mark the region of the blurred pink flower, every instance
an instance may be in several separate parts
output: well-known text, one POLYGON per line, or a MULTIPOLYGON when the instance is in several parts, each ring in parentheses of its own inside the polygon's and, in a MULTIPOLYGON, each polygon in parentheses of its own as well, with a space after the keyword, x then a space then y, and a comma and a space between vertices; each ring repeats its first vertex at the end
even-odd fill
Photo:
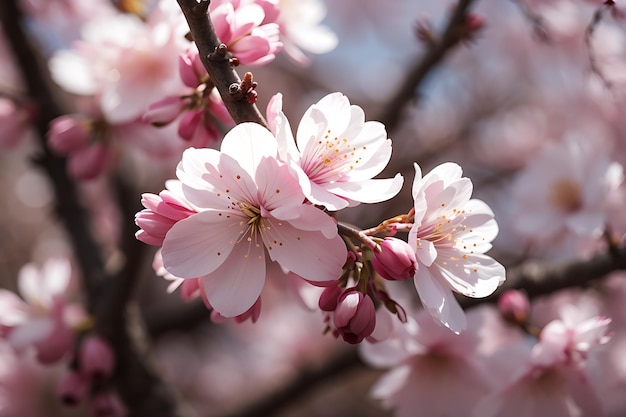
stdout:
POLYGON ((365 122, 364 110, 355 105, 351 105, 347 97, 338 92, 327 95, 307 110, 301 120, 294 140, 288 120, 278 109, 282 107, 282 99, 280 95, 273 99, 268 110, 273 118, 270 124, 273 128, 278 140, 280 157, 289 164, 290 168, 297 176, 305 195, 312 203, 325 206, 328 210, 338 210, 364 202, 375 203, 390 199, 400 191, 404 179, 399 173, 392 179, 371 179, 386 167, 391 157, 391 142, 382 124, 374 121, 365 122))
POLYGON ((503 266, 489 256, 484 255, 491 247, 490 243, 499 231, 491 210, 484 202, 476 199, 470 199, 473 187, 470 180, 462 176, 461 167, 453 163, 446 163, 436 167, 428 174, 422 178, 421 168, 415 163, 416 176, 413 185, 415 216, 414 224, 409 233, 409 244, 414 248, 419 266, 414 278, 415 285, 422 302, 431 315, 457 334, 465 328, 466 322, 463 311, 451 292, 454 291, 475 298, 489 296, 505 279, 505 271, 503 266))
POLYGON ((435 322, 424 310, 409 313, 405 324, 393 319, 393 331, 386 339, 375 343, 363 343, 360 347, 360 353, 367 364, 379 368, 393 368, 377 381, 371 393, 374 398, 382 400, 385 406, 394 410, 394 415, 398 417, 467 416, 478 401, 487 395, 499 382, 498 377, 490 373, 486 360, 498 348, 519 341, 520 333, 513 329, 507 329, 495 310, 489 307, 481 307, 468 311, 468 331, 456 335, 435 322))
POLYGON ((616 191, 623 180, 623 168, 619 163, 611 162, 610 156, 606 150, 598 147, 578 136, 569 136, 559 144, 547 144, 544 149, 536 158, 531 160, 525 169, 519 173, 513 185, 513 195, 517 204, 517 209, 513 218, 515 228, 519 233, 536 241, 544 241, 568 231, 580 236, 597 237, 605 229, 607 202, 611 194, 616 191))
POLYGON ((23 300, 8 290, 0 289, 0 324, 2 328, 2 334, 16 351, 20 352, 32 347, 37 353, 37 357, 39 361, 46 364, 58 361, 71 349, 75 333, 70 329, 72 317, 66 317, 66 314, 73 314, 72 310, 66 312, 66 299, 71 277, 71 268, 68 259, 51 259, 46 262, 41 270, 30 264, 25 265, 20 271, 18 279, 18 288, 23 300))
POLYGON ((243 123, 232 129, 223 140, 220 150, 191 148, 186 150, 176 173, 183 184, 183 194, 200 212, 178 222, 165 235, 162 253, 165 269, 175 276, 188 279, 202 277, 203 290, 209 303, 217 312, 226 317, 234 317, 247 311, 257 300, 265 283, 266 273, 266 255, 280 264, 283 268, 311 281, 331 281, 339 278, 346 256, 345 246, 338 234, 334 220, 322 211, 308 204, 303 204, 304 197, 297 181, 290 173, 286 165, 277 160, 276 140, 269 131, 254 123, 243 123))
POLYGON ((542 330, 539 342, 533 348, 525 369, 515 375, 512 381, 499 390, 483 399, 474 411, 475 417, 494 417, 498 416, 517 417, 554 416, 572 417, 577 416, 600 416, 604 415, 599 397, 590 379, 586 361, 589 350, 609 340, 607 328, 611 320, 603 317, 595 317, 582 321, 574 322, 576 314, 566 314, 563 320, 553 320, 542 330))

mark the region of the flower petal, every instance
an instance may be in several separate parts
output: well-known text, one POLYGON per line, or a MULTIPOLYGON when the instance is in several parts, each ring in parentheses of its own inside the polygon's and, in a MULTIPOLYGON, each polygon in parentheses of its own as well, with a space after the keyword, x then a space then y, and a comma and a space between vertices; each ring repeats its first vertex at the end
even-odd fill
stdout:
POLYGON ((235 246, 225 262, 210 274, 201 278, 205 295, 213 308, 224 317, 233 317, 242 314, 252 307, 260 295, 265 282, 266 273, 265 260, 265 251, 261 242, 242 242, 235 246))
POLYGON ((432 274, 428 268, 419 268, 414 278, 415 285, 423 305, 427 309, 431 316, 437 319, 445 326, 457 334, 466 328, 467 325, 464 313, 451 291, 442 281, 442 279, 432 274))
POLYGON ((164 266, 168 272, 178 277, 185 278, 194 278, 206 275, 214 271, 225 261, 245 230, 248 217, 235 210, 227 212, 209 210, 191 216, 176 223, 168 233, 163 243, 162 255, 164 266))

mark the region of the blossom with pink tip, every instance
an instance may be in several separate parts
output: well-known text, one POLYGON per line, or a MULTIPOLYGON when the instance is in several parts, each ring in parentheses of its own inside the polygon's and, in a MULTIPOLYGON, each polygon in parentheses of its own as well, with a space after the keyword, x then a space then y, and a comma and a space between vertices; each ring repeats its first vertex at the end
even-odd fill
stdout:
POLYGON ((267 21, 264 8, 255 2, 250 2, 238 0, 215 0, 210 2, 209 12, 218 39, 228 47, 229 52, 243 65, 262 65, 274 60, 276 54, 282 47, 279 36, 279 25, 275 22, 267 21))
POLYGON ((365 122, 364 112, 359 106, 351 105, 347 97, 337 92, 326 96, 307 110, 301 120, 297 130, 295 142, 288 120, 281 111, 276 110, 283 106, 281 96, 277 96, 272 102, 271 114, 275 116, 270 123, 278 139, 280 157, 289 164, 290 168, 298 178, 306 196, 312 203, 323 206, 330 210, 338 210, 361 203, 375 203, 390 199, 400 191, 404 178, 399 174, 389 179, 371 179, 384 169, 391 157, 391 142, 382 123, 371 121, 365 122))
POLYGON ((374 305, 370 296, 352 288, 344 291, 337 300, 337 304, 333 314, 333 323, 337 333, 347 342, 353 344, 358 344, 373 333, 376 323, 376 314, 374 305))
POLYGON ((394 280, 403 281, 414 276, 418 266, 414 250, 405 242, 399 239, 392 237, 386 237, 379 245, 381 250, 373 249, 372 265, 378 274, 384 278, 390 280, 394 280))
POLYGON ((422 179, 421 168, 415 163, 416 176, 413 185, 413 193, 415 213, 413 225, 409 233, 409 243, 415 251, 419 266, 414 278, 414 283, 423 304, 433 317, 456 333, 462 331, 466 325, 464 313, 451 291, 470 297, 485 297, 493 293, 505 279, 505 271, 502 265, 484 253, 491 248, 491 242, 498 233, 498 227, 491 209, 482 200, 470 199, 473 187, 470 180, 462 176, 461 167, 453 163, 445 163, 436 167, 422 179))
POLYGON ((167 233, 163 242, 162 255, 165 269, 174 276, 187 279, 201 277, 204 294, 212 307, 224 317, 234 317, 246 312, 257 300, 265 283, 266 273, 266 256, 280 264, 282 268, 311 281, 331 281, 339 278, 346 258, 346 247, 338 234, 335 221, 324 212, 304 202, 304 196, 298 183, 285 164, 277 159, 276 139, 269 131, 254 122, 236 125, 225 137, 220 150, 191 148, 185 151, 177 170, 184 196, 199 212, 175 223, 167 233))
POLYGON ((135 216, 135 222, 140 228, 135 235, 137 239, 147 244, 155 246, 162 246, 163 240, 168 232, 175 223, 198 212, 184 197, 181 182, 176 180, 170 180, 166 182, 166 189, 162 191, 157 195, 147 193, 143 194, 141 202, 145 209, 139 212, 135 216))
POLYGON ((7 290, 0 289, 0 325, 2 329, 2 335, 18 353, 28 348, 32 348, 36 351, 38 360, 46 364, 58 361, 71 349, 74 338, 74 333, 71 328, 70 318, 66 316, 66 303, 65 298, 70 283, 71 269, 68 259, 51 259, 46 262, 41 270, 30 264, 25 265, 20 271, 18 282, 18 289, 23 299, 19 298, 16 294, 7 290))

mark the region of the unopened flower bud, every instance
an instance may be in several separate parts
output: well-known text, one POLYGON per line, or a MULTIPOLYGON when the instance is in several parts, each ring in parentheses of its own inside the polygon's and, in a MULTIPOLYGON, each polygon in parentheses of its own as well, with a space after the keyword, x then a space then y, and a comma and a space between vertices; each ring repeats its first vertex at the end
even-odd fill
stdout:
POLYGON ((75 371, 70 371, 61 377, 58 382, 56 389, 57 395, 63 404, 71 407, 75 407, 81 404, 85 398, 89 390, 90 386, 88 378, 84 375, 75 371))
POLYGON ((92 378, 96 381, 100 381, 110 377, 113 371, 115 363, 115 357, 112 349, 109 343, 105 339, 98 335, 90 335, 82 343, 79 354, 79 363, 82 373, 92 378))
POLYGON ((525 293, 519 290, 510 289, 504 292, 498 299, 498 308, 504 319, 510 322, 520 324, 526 323, 529 317, 530 309, 530 303, 525 293))
POLYGON ((372 264, 377 273, 382 277, 389 280, 394 280, 403 281, 414 276, 418 266, 415 253, 411 247, 405 242, 399 239, 391 237, 386 237, 380 244, 381 252, 374 250, 374 256, 372 260, 372 264))
POLYGON ((110 157, 110 150, 108 146, 102 143, 96 143, 72 153, 69 156, 67 168, 69 175, 73 178, 79 180, 85 180, 92 179, 100 175, 105 170, 109 163, 110 157))
POLYGON ((343 290, 342 288, 336 285, 326 287, 320 296, 318 303, 321 310, 329 312, 333 311, 336 309, 339 296, 342 294, 343 290))
POLYGON ((50 127, 47 133, 48 143, 51 149, 56 152, 64 155, 85 148, 89 145, 89 138, 90 132, 88 122, 79 116, 73 115, 63 115, 55 119, 50 123, 50 127))
POLYGON ((335 327, 344 340, 349 343, 354 344, 360 343, 363 339, 371 335, 374 330, 376 322, 375 308, 372 300, 368 295, 354 289, 347 289, 339 298, 337 302, 337 306, 334 313, 333 319, 335 327))

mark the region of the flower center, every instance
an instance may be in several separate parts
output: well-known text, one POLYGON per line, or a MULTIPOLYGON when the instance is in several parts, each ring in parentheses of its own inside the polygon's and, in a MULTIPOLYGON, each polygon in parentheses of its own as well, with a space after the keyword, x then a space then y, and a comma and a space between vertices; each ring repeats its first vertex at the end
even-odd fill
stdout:
POLYGON ((548 200, 553 206, 566 213, 572 213, 577 211, 583 206, 581 191, 579 185, 571 180, 567 179, 560 179, 552 184, 548 198, 548 200))
POLYGON ((362 159, 362 154, 366 147, 359 148, 352 146, 347 138, 332 137, 331 130, 327 130, 323 138, 319 139, 315 145, 313 151, 306 159, 303 164, 303 169, 311 180, 318 183, 327 182, 340 181, 347 176, 350 170, 357 168, 359 163, 362 159))
POLYGON ((262 217, 260 208, 245 202, 238 202, 238 205, 242 212, 244 214, 249 217, 248 221, 245 223, 250 227, 250 231, 253 236, 259 228, 259 224, 262 217))

